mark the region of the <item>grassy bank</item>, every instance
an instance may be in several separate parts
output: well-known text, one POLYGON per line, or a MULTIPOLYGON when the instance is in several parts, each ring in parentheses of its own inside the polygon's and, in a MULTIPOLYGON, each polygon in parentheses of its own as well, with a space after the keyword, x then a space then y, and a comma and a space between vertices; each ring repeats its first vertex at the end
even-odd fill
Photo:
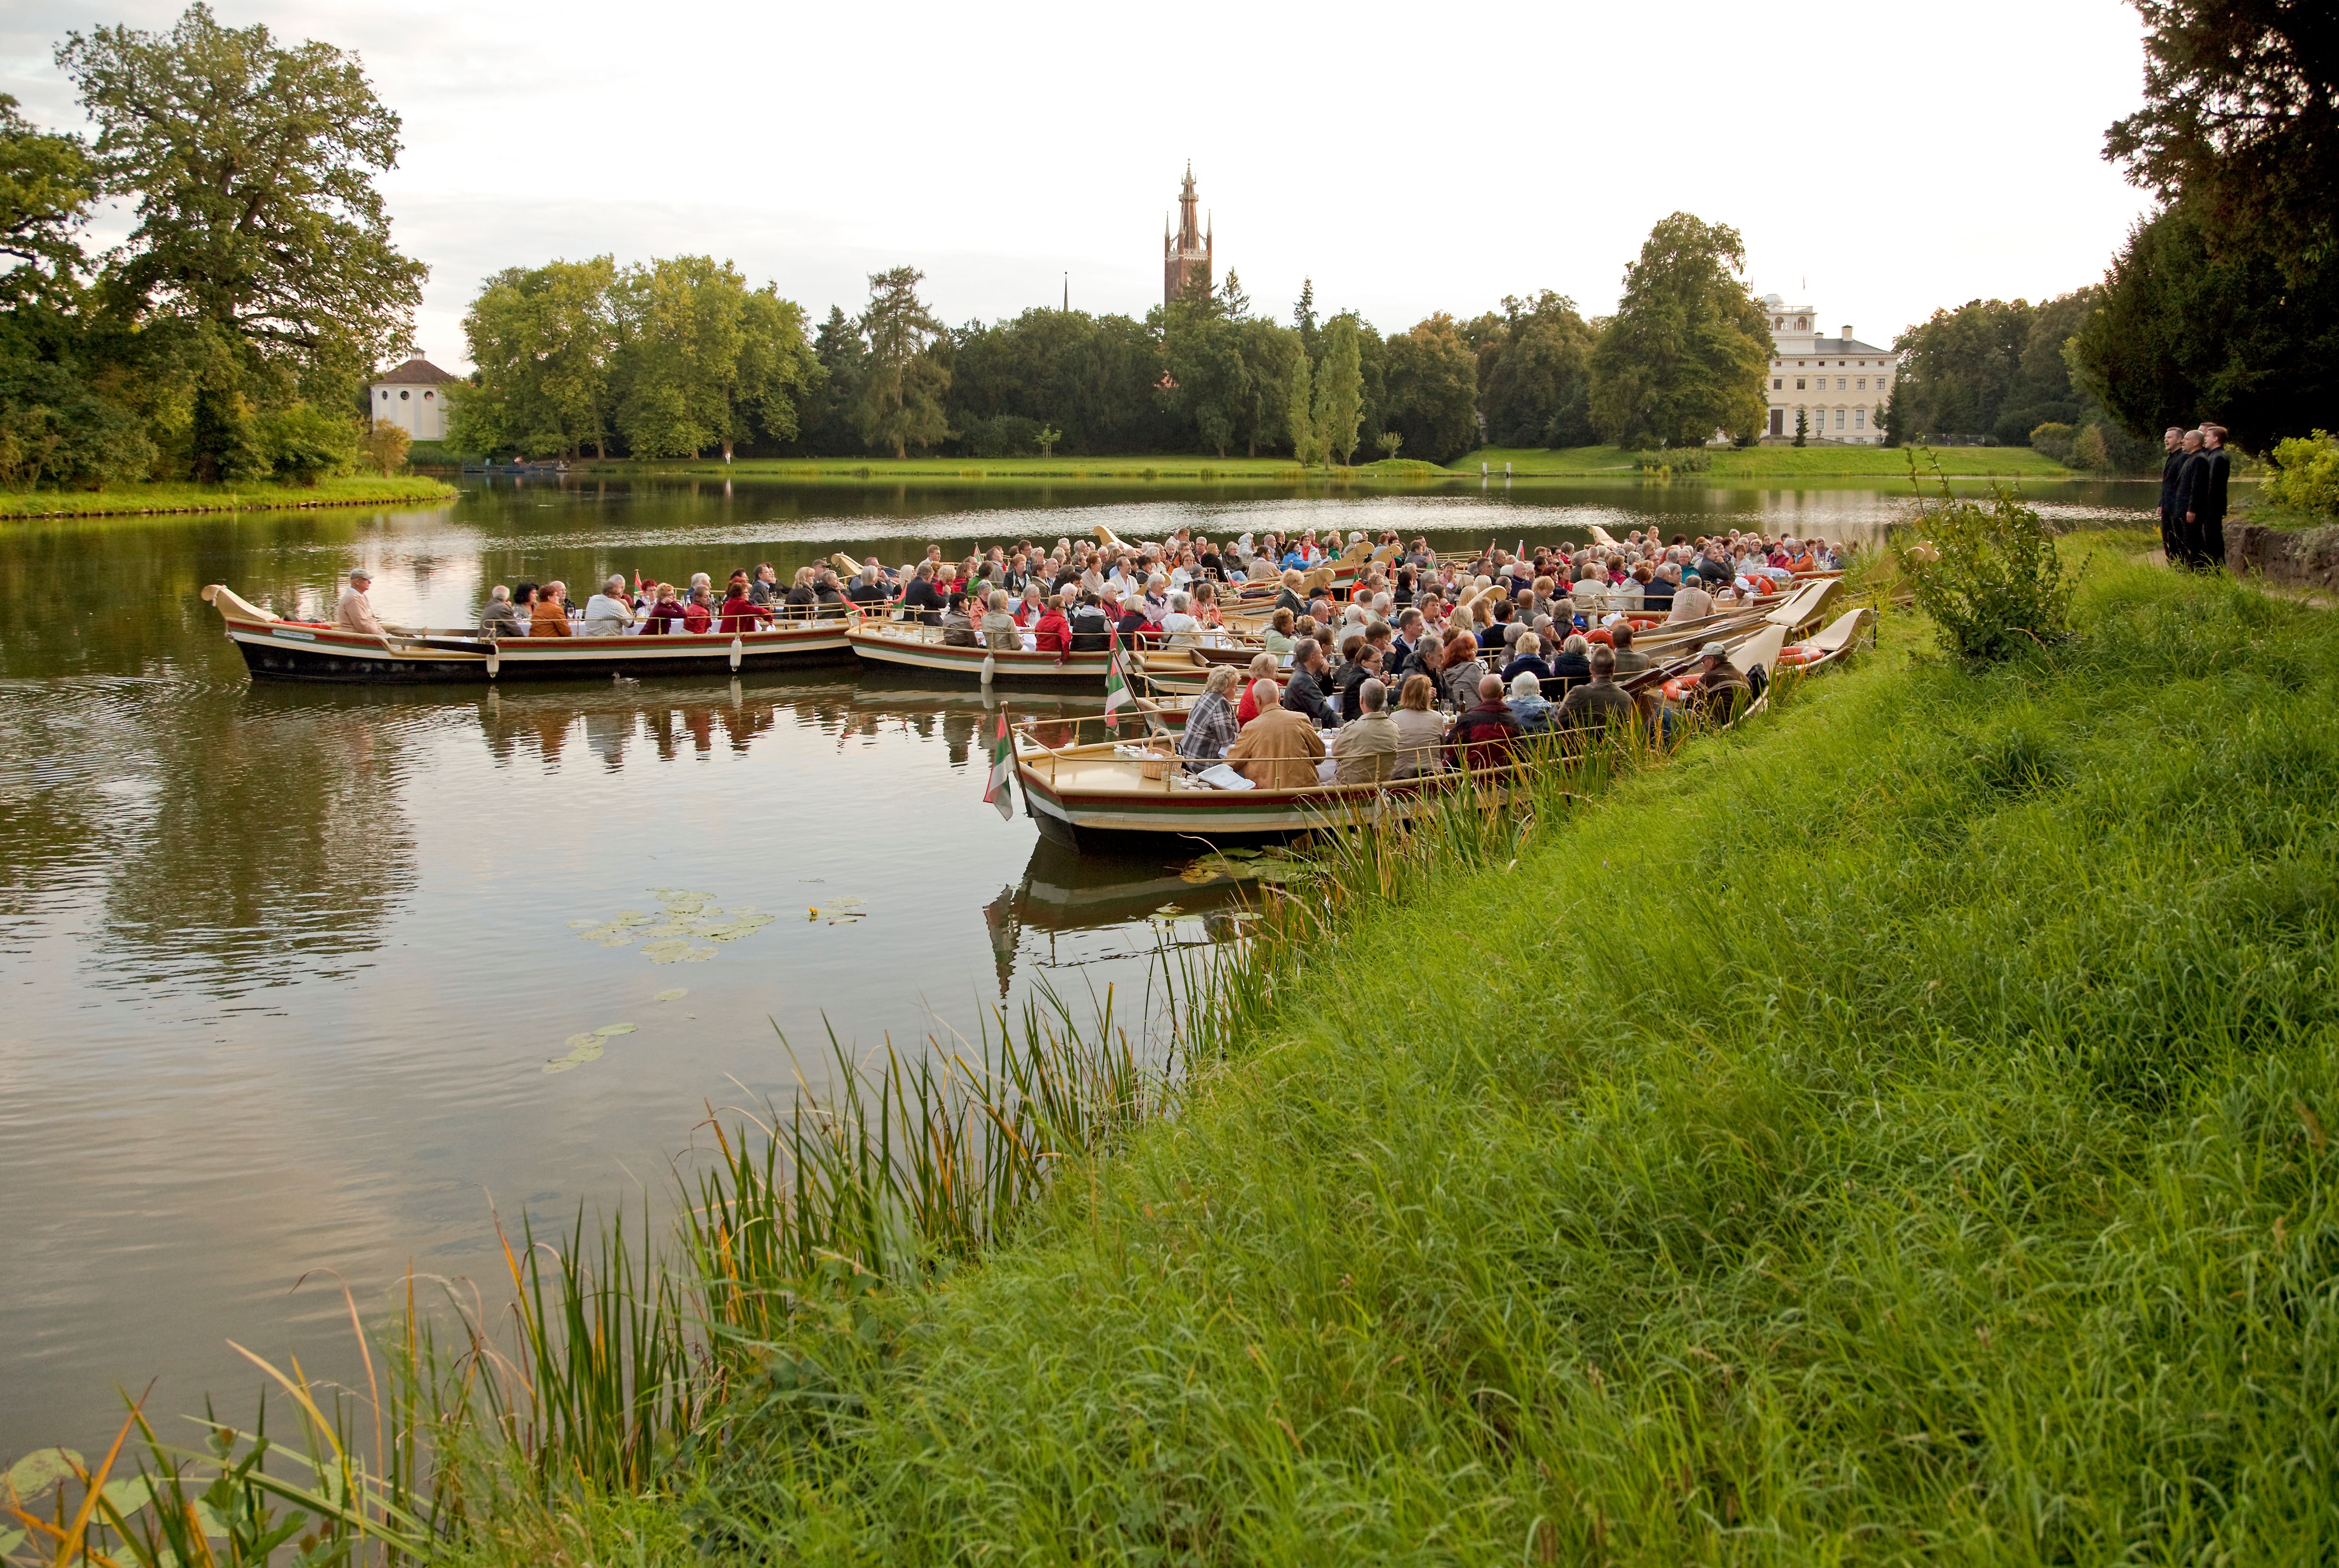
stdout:
POLYGON ((349 477, 322 479, 312 487, 266 483, 212 486, 185 483, 149 483, 114 486, 100 491, 47 491, 0 494, 0 519, 297 509, 305 508, 368 505, 434 505, 454 500, 457 490, 439 480, 422 477, 380 478, 349 477))
POLYGON ((584 1501, 508 1515, 498 1558, 764 1554, 781 1560, 1502 1561, 2327 1560, 2339 1542, 2339 1198, 2328 1131, 2339 1116, 2339 828, 2327 806, 2339 777, 2339 622, 2220 583, 2176 578, 2099 552, 2087 575, 2081 644, 2058 663, 1972 677, 1914 658, 1905 619, 1867 666, 1811 684, 1770 722, 1624 784, 1604 803, 1347 883, 1266 1011, 1170 1122, 1065 1181, 1003 1253, 932 1287, 804 1299, 797 1325, 691 1448, 676 1505, 584 1501))
MULTIPOLYGON (((1907 459, 1903 449, 1874 447, 1761 447, 1712 451, 1710 468, 1683 478, 1693 479, 1791 478, 1906 478, 1907 459)), ((1486 448, 1468 454, 1449 467, 1475 476, 1483 462, 1497 475, 1508 460, 1515 475, 1530 477, 1572 476, 1616 478, 1630 476, 1636 452, 1609 446, 1563 449, 1486 448)), ((2082 478, 2029 448, 1930 448, 1945 473, 1958 477, 2082 478)))

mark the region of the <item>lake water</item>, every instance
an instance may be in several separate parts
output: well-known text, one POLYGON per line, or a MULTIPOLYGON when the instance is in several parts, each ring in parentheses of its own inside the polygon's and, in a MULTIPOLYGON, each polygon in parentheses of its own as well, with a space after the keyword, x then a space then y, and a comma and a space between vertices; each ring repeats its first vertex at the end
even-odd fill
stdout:
MULTIPOLYGON (((836 668, 746 679, 401 691, 252 684, 198 590, 214 581, 287 612, 329 607, 340 575, 365 563, 388 620, 464 625, 492 582, 714 572, 769 558, 786 573, 838 547, 903 560, 923 548, 1083 535, 1099 521, 1136 540, 1190 523, 1218 537, 1267 527, 1426 530, 1446 547, 1583 538, 1585 525, 1875 535, 1907 512, 1902 491, 1841 485, 1762 490, 1673 485, 1458 486, 1357 498, 1278 488, 498 484, 434 509, 76 522, 0 529, 0 1462, 39 1444, 99 1445, 121 1414, 114 1389, 159 1378, 150 1411, 249 1413, 254 1381, 227 1339, 332 1374, 351 1365, 337 1275, 371 1312, 406 1266, 498 1287, 489 1208, 564 1222, 580 1202, 664 1205, 671 1166, 706 1109, 788 1096, 796 1045, 816 1075, 829 1030, 854 1050, 977 1030, 986 1009, 1048 986, 1075 1001, 1116 985, 1124 1019, 1138 1008, 1158 943, 1221 937, 1229 894, 1184 884, 1164 860, 1080 860, 982 804, 984 698, 836 668), (593 939, 592 925, 695 895, 747 917, 673 962, 593 939), (597 1058, 548 1074, 576 1036, 621 1022, 597 1058)), ((2151 485, 2064 484, 2032 493, 2067 520, 2133 519, 2155 503, 2151 485)), ((1094 710, 1099 700, 1008 696, 1013 715, 1094 710)))

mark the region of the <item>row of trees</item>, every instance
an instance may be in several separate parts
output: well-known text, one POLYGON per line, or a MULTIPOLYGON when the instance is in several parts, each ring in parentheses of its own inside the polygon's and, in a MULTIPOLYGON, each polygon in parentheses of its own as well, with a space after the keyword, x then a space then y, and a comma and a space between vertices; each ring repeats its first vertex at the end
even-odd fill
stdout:
POLYGON ((489 281, 466 318, 477 385, 456 400, 454 439, 469 449, 655 457, 735 450, 827 455, 937 449, 983 458, 1061 449, 1079 455, 1186 451, 1295 454, 1307 461, 1347 464, 1373 449, 1443 462, 1479 446, 1693 445, 1721 429, 1751 439, 1763 419, 1768 322, 1742 285, 1743 250, 1734 232, 1679 213, 1660 224, 1628 272, 1617 316, 1588 322, 1570 300, 1548 291, 1463 321, 1443 312, 1387 337, 1352 311, 1320 316, 1308 283, 1286 321, 1256 313, 1236 273, 1137 318, 1035 308, 1012 320, 946 330, 917 295, 923 274, 905 267, 872 277, 869 304, 857 318, 835 307, 806 342, 798 307, 705 257, 619 269, 607 258, 507 271, 489 281))
POLYGON ((1954 310, 1940 310, 1897 340, 1902 360, 1894 397, 1886 415, 1890 437, 1899 443, 1977 435, 2007 446, 2033 445, 2058 462, 2098 471, 2130 471, 2156 461, 2159 445, 2131 430, 2102 403, 2088 379, 2073 371, 2075 339, 2100 306, 2101 291, 2091 286, 2039 302, 1975 300, 1954 310))
POLYGON ((264 26, 226 29, 198 2, 165 34, 113 26, 69 35, 54 55, 96 127, 91 139, 35 127, 0 96, 0 483, 88 485, 157 475, 208 480, 312 477, 354 460, 362 382, 370 367, 405 346, 425 269, 396 250, 374 178, 396 163, 400 123, 375 96, 353 57, 320 42, 281 47, 264 26), (124 201, 136 222, 125 243, 99 257, 85 253, 84 231, 97 202, 124 201))

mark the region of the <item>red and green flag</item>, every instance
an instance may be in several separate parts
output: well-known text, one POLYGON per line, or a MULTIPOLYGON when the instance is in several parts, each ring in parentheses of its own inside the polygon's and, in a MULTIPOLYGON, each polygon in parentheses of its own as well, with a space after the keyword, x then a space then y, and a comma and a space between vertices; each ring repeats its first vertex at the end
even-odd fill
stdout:
POLYGON ((1012 820, 1013 813, 1011 786, 1014 770, 1013 746, 1004 706, 999 710, 991 763, 982 798, 996 807, 1003 820, 1012 820))

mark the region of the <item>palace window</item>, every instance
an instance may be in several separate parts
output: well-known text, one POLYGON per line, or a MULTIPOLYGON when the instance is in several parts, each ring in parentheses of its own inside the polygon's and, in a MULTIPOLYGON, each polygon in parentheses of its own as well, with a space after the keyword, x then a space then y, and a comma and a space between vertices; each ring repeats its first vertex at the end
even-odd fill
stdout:
POLYGON ((1858 390, 1865 390, 1867 388, 1867 379, 1863 377, 1858 379, 1858 390))
POLYGON ((1799 378, 1795 382, 1796 390, 1806 390, 1806 380, 1799 378))
POLYGON ((1774 378, 1772 381, 1772 386, 1773 390, 1782 390, 1783 384, 1783 379, 1780 378, 1774 378))
POLYGON ((1846 378, 1842 377, 1836 378, 1837 389, 1840 391, 1846 390, 1846 378))
POLYGON ((383 389, 380 394, 381 399, 386 401, 390 399, 390 394, 387 389, 383 389))
POLYGON ((1835 410, 1834 417, 1834 428, 1840 430, 1845 428, 1846 410, 1840 408, 1835 410))
POLYGON ((408 400, 410 397, 410 393, 406 390, 401 390, 399 395, 400 400, 408 400))
POLYGON ((1865 409, 1855 409, 1853 412, 1853 429, 1865 429, 1865 409))

